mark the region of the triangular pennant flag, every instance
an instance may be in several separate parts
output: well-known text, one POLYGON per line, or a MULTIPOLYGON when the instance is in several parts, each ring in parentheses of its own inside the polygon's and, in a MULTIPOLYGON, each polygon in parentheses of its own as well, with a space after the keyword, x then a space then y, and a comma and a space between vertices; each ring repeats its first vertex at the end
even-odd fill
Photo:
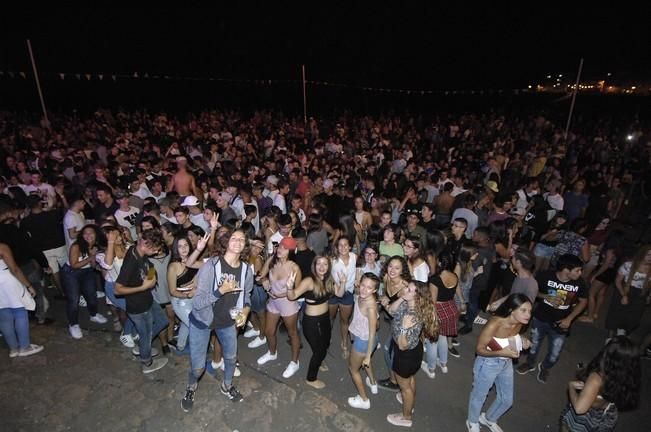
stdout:
POLYGON ((112 80, 115 81, 116 81, 116 75, 112 75, 112 80))
POLYGON ((134 78, 138 78, 139 77, 137 72, 134 72, 133 77, 134 78))
POLYGON ((91 79, 91 74, 85 74, 86 79, 89 80, 91 79))
POLYGON ((25 72, 19 72, 19 74, 22 78, 26 79, 26 75, 25 72))
POLYGON ((103 80, 104 75, 102 74, 98 74, 98 77, 100 81, 103 80))
POLYGON ((63 73, 59 73, 59 76, 61 80, 64 80, 65 78, 65 74, 63 73))

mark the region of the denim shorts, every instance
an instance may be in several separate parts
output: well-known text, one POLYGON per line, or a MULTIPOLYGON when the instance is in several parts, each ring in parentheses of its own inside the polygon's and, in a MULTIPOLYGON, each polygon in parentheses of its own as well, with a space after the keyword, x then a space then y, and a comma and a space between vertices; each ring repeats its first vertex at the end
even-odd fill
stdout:
POLYGON ((354 298, 353 293, 346 291, 342 297, 338 297, 334 296, 329 300, 329 304, 332 305, 353 306, 354 302, 354 298))
POLYGON ((540 243, 537 243, 533 251, 534 255, 537 257, 546 258, 550 258, 553 256, 555 248, 554 246, 551 246, 540 243))
POLYGON ((261 312, 265 311, 268 297, 267 293, 261 285, 254 285, 252 290, 251 297, 251 310, 255 312, 261 312))
MULTIPOLYGON (((369 344, 369 340, 363 339, 359 337, 357 337, 351 334, 352 342, 353 349, 357 352, 362 354, 366 354, 368 349, 369 344)), ((373 341, 373 347, 374 345, 373 351, 375 351, 375 347, 377 338, 377 335, 373 341)))

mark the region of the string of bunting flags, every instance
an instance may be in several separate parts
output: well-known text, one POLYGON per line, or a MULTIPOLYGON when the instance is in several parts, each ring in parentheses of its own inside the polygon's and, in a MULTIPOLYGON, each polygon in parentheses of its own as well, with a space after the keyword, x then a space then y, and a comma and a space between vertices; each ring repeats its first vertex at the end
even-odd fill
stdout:
MULTIPOLYGON (((88 81, 95 80, 103 81, 134 80, 140 79, 151 80, 158 80, 218 82, 271 86, 277 84, 302 84, 302 80, 270 79, 244 79, 230 78, 177 76, 143 73, 135 72, 131 74, 119 73, 76 73, 58 72, 53 77, 59 80, 84 80, 88 81)), ((306 80, 304 84, 314 86, 343 88, 368 92, 395 94, 418 95, 474 95, 518 93, 529 91, 525 89, 460 89, 444 90, 389 88, 365 86, 314 80, 306 80)), ((31 73, 22 71, 0 71, 0 78, 19 79, 28 79, 33 77, 31 73)))

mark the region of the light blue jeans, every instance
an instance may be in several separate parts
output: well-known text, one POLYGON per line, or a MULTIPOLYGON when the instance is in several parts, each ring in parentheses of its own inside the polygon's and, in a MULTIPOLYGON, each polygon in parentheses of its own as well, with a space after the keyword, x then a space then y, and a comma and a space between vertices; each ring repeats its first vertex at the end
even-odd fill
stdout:
POLYGON ((178 333, 177 346, 178 350, 182 351, 186 346, 189 334, 189 315, 192 310, 192 299, 184 299, 175 297, 171 297, 171 302, 174 312, 181 322, 178 333))
POLYGON ((473 371, 473 385, 469 400, 468 413, 468 421, 472 423, 478 423, 480 413, 491 387, 495 384, 496 392, 496 398, 489 408, 486 412, 486 417, 489 422, 496 422, 513 405, 513 363, 511 359, 477 356, 475 360, 473 371))
POLYGON ((25 308, 0 308, 0 330, 10 350, 24 349, 30 347, 29 326, 28 315, 25 308))
MULTIPOLYGON (((207 350, 212 330, 208 328, 203 329, 196 326, 192 320, 190 320, 189 333, 191 368, 189 375, 188 387, 196 389, 198 382, 205 370, 207 350)), ((224 384, 227 389, 231 386, 236 366, 237 350, 237 331, 235 325, 228 327, 214 330, 221 345, 224 364, 224 384)))
POLYGON ((448 357, 448 343, 447 336, 440 335, 437 342, 431 342, 427 339, 424 340, 424 346, 426 347, 425 360, 427 363, 429 369, 433 369, 437 366, 437 362, 443 365, 447 365, 448 357))
MULTIPOLYGON (((116 297, 114 290, 115 282, 105 281, 104 288, 106 296, 108 297, 110 301, 116 308, 126 312, 126 299, 123 297, 116 297)), ((136 336, 135 326, 131 319, 127 316, 123 329, 123 334, 127 335, 136 336)))

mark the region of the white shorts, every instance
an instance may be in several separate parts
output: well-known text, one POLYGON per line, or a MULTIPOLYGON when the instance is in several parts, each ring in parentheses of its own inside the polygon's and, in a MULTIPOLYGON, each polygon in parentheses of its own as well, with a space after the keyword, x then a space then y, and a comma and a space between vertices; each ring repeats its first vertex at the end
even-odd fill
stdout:
POLYGON ((47 260, 49 266, 53 273, 57 273, 63 266, 67 260, 67 254, 65 245, 57 248, 44 251, 43 252, 47 260))

